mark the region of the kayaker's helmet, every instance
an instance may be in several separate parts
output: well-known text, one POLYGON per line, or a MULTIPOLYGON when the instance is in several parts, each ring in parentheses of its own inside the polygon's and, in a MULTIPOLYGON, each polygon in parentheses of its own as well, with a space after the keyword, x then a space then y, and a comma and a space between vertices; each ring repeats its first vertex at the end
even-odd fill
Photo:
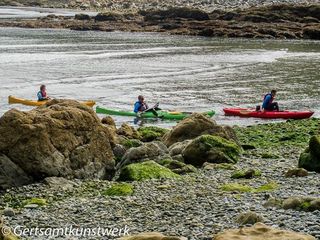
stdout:
POLYGON ((45 90, 46 86, 45 85, 41 85, 40 87, 40 91, 41 91, 45 90))

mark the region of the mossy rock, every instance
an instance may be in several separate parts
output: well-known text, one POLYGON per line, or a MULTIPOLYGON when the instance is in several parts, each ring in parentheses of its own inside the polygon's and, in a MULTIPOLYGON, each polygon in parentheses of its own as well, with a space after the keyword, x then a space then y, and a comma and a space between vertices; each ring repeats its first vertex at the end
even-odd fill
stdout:
POLYGON ((277 190, 279 187, 279 185, 278 184, 274 182, 272 182, 262 185, 253 191, 258 193, 261 192, 265 192, 277 190))
POLYGON ((320 210, 320 198, 304 197, 291 197, 286 199, 285 199, 282 204, 282 208, 287 209, 293 209, 299 211, 313 211, 320 210))
POLYGON ((235 170, 237 169, 234 164, 226 163, 216 163, 218 164, 212 163, 206 163, 208 162, 204 163, 202 167, 206 170, 218 169, 225 170, 235 170))
POLYGON ((139 141, 141 140, 133 139, 125 139, 121 141, 121 145, 122 145, 127 149, 133 148, 134 147, 138 147, 143 145, 143 142, 139 141))
POLYGON ((195 166, 203 166, 204 162, 217 163, 236 163, 242 151, 241 147, 238 146, 235 142, 227 140, 223 138, 218 136, 208 135, 203 135, 191 141, 184 150, 182 154, 184 158, 186 163, 191 164, 195 166))
POLYGON ((303 168, 309 171, 313 171, 320 172, 320 136, 312 136, 309 142, 309 147, 300 155, 298 167, 303 168))
POLYGON ((103 192, 102 195, 109 196, 125 196, 132 195, 134 191, 134 187, 130 184, 126 183, 117 183, 119 184, 115 184, 103 192))
POLYGON ((32 198, 24 201, 24 205, 34 204, 39 206, 43 206, 47 205, 47 203, 46 199, 40 198, 32 198))
POLYGON ((242 178, 251 179, 249 178, 257 177, 261 176, 261 172, 260 170, 252 169, 248 169, 246 170, 240 170, 233 172, 231 178, 237 179, 242 178))
POLYGON ((179 179, 180 177, 179 175, 173 172, 169 169, 153 161, 145 161, 147 162, 138 163, 134 163, 126 166, 122 169, 121 170, 119 178, 120 181, 142 181, 152 179, 179 179))
POLYGON ((223 191, 232 192, 247 192, 258 193, 263 192, 272 191, 278 188, 278 186, 276 183, 272 182, 261 186, 257 188, 254 188, 250 186, 237 183, 231 183, 223 185, 220 189, 223 191))
POLYGON ((159 164, 171 170, 175 173, 180 174, 184 174, 192 172, 197 172, 197 169, 193 166, 189 164, 186 164, 182 162, 176 160, 168 159, 164 159, 160 161, 159 160, 159 164))
POLYGON ((232 192, 252 192, 253 190, 253 188, 249 186, 236 183, 228 183, 230 184, 226 184, 220 187, 222 188, 219 188, 223 191, 232 192))
POLYGON ((170 131, 167 129, 162 128, 154 126, 147 126, 145 127, 140 127, 138 130, 138 131, 141 136, 141 140, 144 142, 148 142, 156 140, 160 140, 166 132, 170 131))
POLYGON ((261 154, 261 158, 266 159, 278 159, 279 157, 279 155, 275 153, 269 152, 265 152, 261 154))

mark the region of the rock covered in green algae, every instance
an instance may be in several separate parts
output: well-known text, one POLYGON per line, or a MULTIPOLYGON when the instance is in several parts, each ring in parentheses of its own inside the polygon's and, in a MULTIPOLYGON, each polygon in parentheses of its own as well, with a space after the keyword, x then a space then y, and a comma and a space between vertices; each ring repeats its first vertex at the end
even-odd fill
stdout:
POLYGON ((260 186, 256 188, 254 188, 250 186, 237 183, 230 183, 222 185, 220 188, 222 191, 233 192, 241 192, 239 193, 248 192, 257 193, 264 192, 273 191, 277 189, 279 187, 277 183, 273 182, 271 182, 260 186))
POLYGON ((309 142, 309 146, 305 151, 305 152, 300 155, 299 163, 299 167, 304 168, 307 170, 312 171, 320 172, 320 136, 312 136, 309 142))
POLYGON ((119 129, 117 129, 116 133, 121 136, 123 136, 130 139, 139 139, 140 137, 140 136, 137 130, 128 124, 127 123, 123 123, 119 129))
POLYGON ((143 145, 143 142, 139 141, 141 140, 135 139, 122 139, 121 144, 122 145, 127 149, 129 149, 135 147, 139 147, 143 145))
POLYGON ((135 163, 125 166, 122 170, 121 168, 119 179, 121 181, 142 181, 152 179, 179 179, 180 177, 179 175, 173 172, 169 169, 153 161, 148 161, 140 163, 135 163))
POLYGON ((307 141, 309 141, 310 137, 319 132, 320 124, 320 119, 307 119, 305 120, 289 120, 286 122, 268 124, 258 125, 246 127, 234 127, 240 142, 243 145, 251 145, 258 149, 262 149, 269 152, 276 153, 279 149, 292 148, 305 148, 307 141))
POLYGON ((320 198, 306 197, 292 197, 285 199, 282 203, 282 208, 287 209, 292 209, 300 211, 313 211, 320 210, 320 198))
POLYGON ((242 151, 241 147, 240 147, 235 143, 218 136, 207 135, 203 135, 193 140, 190 144, 189 142, 188 146, 184 150, 182 154, 186 163, 191 164, 195 166, 202 166, 205 162, 216 163, 236 163, 242 151))
POLYGON ((117 183, 119 184, 115 184, 103 192, 103 195, 108 196, 123 196, 132 195, 134 191, 134 187, 130 184, 126 183, 117 183))
POLYGON ((235 131, 231 128, 227 126, 220 126, 213 120, 203 115, 204 114, 195 113, 181 121, 170 131, 165 134, 162 139, 164 143, 168 146, 170 146, 178 142, 182 142, 186 140, 193 139, 202 135, 213 135, 223 137, 223 138, 237 142, 237 137, 235 131))
POLYGON ((249 179, 254 177, 258 177, 261 176, 261 172, 260 170, 252 169, 248 169, 244 170, 238 170, 232 173, 231 178, 239 179, 240 178, 244 178, 249 179))
POLYGON ((166 159, 159 161, 159 164, 171 170, 175 173, 180 174, 184 174, 192 172, 197 172, 197 169, 193 166, 189 164, 186 164, 182 162, 175 160, 169 159, 166 159))
POLYGON ((170 130, 162 128, 155 126, 145 126, 147 127, 142 127, 138 128, 138 133, 140 134, 142 142, 148 142, 152 141, 159 140, 163 137, 163 135, 169 131, 170 130))

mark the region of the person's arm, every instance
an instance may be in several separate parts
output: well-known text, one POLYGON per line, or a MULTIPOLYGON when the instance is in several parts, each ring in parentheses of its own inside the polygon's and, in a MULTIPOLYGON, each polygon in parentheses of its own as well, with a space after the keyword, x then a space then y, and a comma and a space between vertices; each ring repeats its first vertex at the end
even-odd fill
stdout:
POLYGON ((42 101, 45 100, 42 96, 41 92, 39 92, 37 93, 38 101, 42 101))
POLYGON ((264 109, 268 107, 268 103, 270 102, 271 98, 271 96, 270 95, 266 96, 266 97, 263 102, 262 108, 264 109))
POLYGON ((139 103, 135 103, 134 106, 134 112, 137 113, 138 113, 140 108, 140 104, 139 103))

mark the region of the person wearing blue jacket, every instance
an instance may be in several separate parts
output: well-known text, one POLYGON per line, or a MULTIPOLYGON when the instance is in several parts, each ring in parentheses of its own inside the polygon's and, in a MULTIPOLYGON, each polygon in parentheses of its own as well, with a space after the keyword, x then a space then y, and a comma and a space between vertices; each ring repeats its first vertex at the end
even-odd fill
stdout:
POLYGON ((37 94, 38 101, 43 101, 51 99, 47 96, 46 87, 45 85, 41 85, 40 88, 40 90, 37 94))
POLYGON ((134 105, 134 112, 136 113, 143 112, 149 109, 148 105, 145 103, 144 99, 145 98, 141 95, 138 96, 138 100, 134 105))
POLYGON ((279 111, 279 106, 277 102, 274 102, 275 97, 277 92, 276 90, 272 90, 271 93, 266 94, 263 101, 262 108, 265 111, 279 111))

